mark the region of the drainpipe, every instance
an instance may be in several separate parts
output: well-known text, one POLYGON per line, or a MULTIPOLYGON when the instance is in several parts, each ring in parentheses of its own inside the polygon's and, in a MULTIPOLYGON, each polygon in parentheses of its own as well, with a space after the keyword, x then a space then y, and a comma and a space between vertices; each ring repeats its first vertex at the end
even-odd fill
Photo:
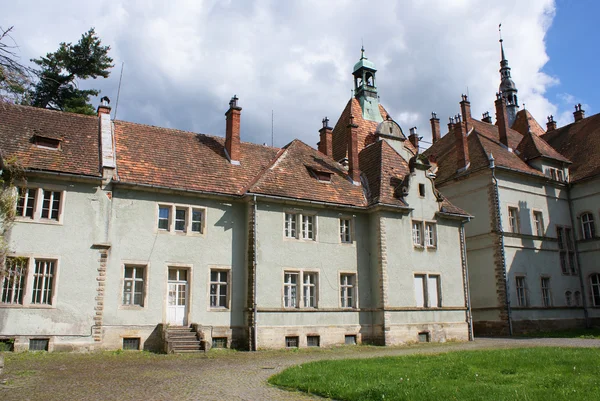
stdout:
POLYGON ((466 299, 467 315, 466 317, 468 325, 468 335, 469 341, 474 341, 473 328, 472 315, 470 297, 470 289, 468 277, 468 266, 466 254, 466 250, 465 233, 464 228, 465 222, 470 222, 470 217, 466 220, 461 221, 460 232, 461 254, 462 263, 463 271, 463 276, 466 299))
POLYGON ((567 196, 568 203, 571 222, 572 227, 573 243, 575 250, 577 268, 581 289, 581 295, 582 303, 584 310, 584 316, 586 329, 591 327, 589 317, 589 313, 586 299, 587 299, 585 290, 584 285, 584 281, 581 269, 580 257, 577 242, 575 238, 575 228, 576 230, 575 219, 572 204, 570 191, 573 185, 569 183, 566 188, 567 196))
POLYGON ((502 272, 505 283, 505 300, 508 318, 509 330, 509 335, 513 337, 512 311, 510 303, 509 285, 506 264, 504 245, 504 235, 501 216, 501 210, 497 179, 495 175, 495 162, 492 153, 489 154, 489 164, 492 174, 494 186, 494 195, 496 206, 496 212, 498 225, 497 229, 500 236, 500 240, 502 264, 502 272))
POLYGON ((253 293, 254 291, 253 301, 253 350, 257 352, 257 330, 258 326, 257 321, 257 273, 257 245, 256 247, 257 239, 257 199, 255 194, 253 197, 253 259, 253 293))

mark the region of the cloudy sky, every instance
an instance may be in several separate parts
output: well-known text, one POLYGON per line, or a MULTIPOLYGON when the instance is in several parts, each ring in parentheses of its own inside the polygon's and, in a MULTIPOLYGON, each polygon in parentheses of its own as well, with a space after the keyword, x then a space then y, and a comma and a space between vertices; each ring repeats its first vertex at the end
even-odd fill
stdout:
POLYGON ((544 127, 547 115, 554 114, 560 125, 571 122, 574 103, 581 102, 589 115, 597 112, 596 76, 585 46, 599 36, 589 8, 599 8, 592 2, 537 0, 520 1, 434 0, 305 0, 299 1, 263 0, 250 1, 222 0, 152 1, 114 0, 62 0, 59 7, 52 1, 16 1, 3 5, 0 27, 14 26, 13 35, 23 61, 56 50, 60 42, 76 42, 82 33, 94 26, 103 43, 110 46, 115 65, 110 78, 79 84, 100 89, 112 99, 114 117, 120 70, 124 62, 122 86, 117 111, 117 119, 223 136, 225 128, 224 114, 231 96, 237 93, 242 107, 242 140, 271 144, 271 120, 274 115, 274 144, 281 147, 296 137, 315 147, 322 118, 326 116, 335 124, 352 91, 352 67, 359 58, 362 42, 368 58, 376 64, 378 88, 382 104, 405 131, 416 125, 425 141, 430 139, 429 116, 435 110, 445 125, 448 116, 458 114, 460 95, 468 92, 475 117, 492 110, 499 81, 498 23, 502 23, 505 48, 521 101, 544 127))

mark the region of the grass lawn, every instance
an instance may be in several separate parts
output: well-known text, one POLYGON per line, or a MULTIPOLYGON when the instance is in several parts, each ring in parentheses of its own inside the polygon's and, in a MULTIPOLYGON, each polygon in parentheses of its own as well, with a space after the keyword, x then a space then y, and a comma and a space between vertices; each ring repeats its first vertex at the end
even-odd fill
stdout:
POLYGON ((291 390, 298 390, 342 401, 397 400, 508 400, 600 400, 600 350, 589 348, 525 348, 454 352, 432 355, 416 355, 367 359, 342 360, 313 362, 290 368, 270 378, 269 383, 291 390))

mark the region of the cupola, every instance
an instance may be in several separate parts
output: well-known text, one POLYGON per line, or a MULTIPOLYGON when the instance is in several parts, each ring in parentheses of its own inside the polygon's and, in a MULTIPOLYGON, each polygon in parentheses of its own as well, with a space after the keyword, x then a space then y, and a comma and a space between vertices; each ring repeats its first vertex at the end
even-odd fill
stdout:
POLYGON ((354 96, 359 101, 362 111, 362 117, 366 120, 378 122, 382 122, 383 119, 379 110, 379 103, 375 78, 376 78, 376 73, 375 64, 367 59, 365 56, 364 46, 361 50, 361 58, 354 66, 353 72, 354 80, 354 96))

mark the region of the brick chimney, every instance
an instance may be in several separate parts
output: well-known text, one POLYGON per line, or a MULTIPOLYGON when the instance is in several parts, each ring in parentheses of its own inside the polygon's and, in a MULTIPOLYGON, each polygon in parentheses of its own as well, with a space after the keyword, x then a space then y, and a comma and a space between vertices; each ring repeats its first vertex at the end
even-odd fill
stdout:
POLYGON ((332 129, 329 125, 329 119, 326 117, 322 120, 323 126, 319 131, 320 135, 320 141, 318 144, 318 151, 328 156, 332 157, 332 129))
POLYGON ((487 123, 492 124, 492 119, 489 113, 489 112, 486 111, 486 112, 482 114, 482 122, 483 122, 487 123))
POLYGON ((358 145, 358 125, 354 124, 354 118, 351 114, 347 132, 348 138, 347 142, 348 144, 349 174, 355 185, 360 185, 360 172, 359 168, 358 145))
POLYGON ((582 106, 579 102, 579 104, 575 105, 575 112, 573 113, 575 122, 579 121, 585 118, 585 112, 582 108, 582 106))
POLYGON ((468 95, 461 95, 462 99, 460 103, 461 109, 462 119, 465 124, 469 124, 468 123, 471 118, 471 106, 467 96, 468 95))
POLYGON ((547 128, 546 132, 549 132, 557 129, 557 124, 553 117, 553 115, 551 115, 547 117, 547 128))
POLYGON ((448 133, 449 133, 453 132, 454 123, 454 119, 453 117, 449 117, 448 129, 448 133))
POLYGON ((107 96, 105 96, 101 98, 101 102, 97 109, 97 115, 100 116, 103 114, 110 114, 111 110, 111 107, 109 106, 110 100, 107 96))
POLYGON ((226 134, 225 149, 231 164, 238 165, 240 164, 240 158, 241 154, 240 145, 240 120, 242 108, 237 105, 238 98, 234 94, 229 103, 229 110, 225 113, 226 119, 226 134))
POLYGON ((417 132, 417 127, 414 127, 410 128, 410 133, 408 137, 409 140, 412 145, 414 146, 418 154, 419 146, 419 138, 417 132))
POLYGON ((453 126, 455 138, 455 144, 457 156, 457 170, 461 171, 467 169, 470 163, 468 147, 467 138, 467 133, 465 124, 461 122, 461 118, 458 114, 455 118, 455 122, 453 126))
POLYGON ((432 139, 432 143, 434 144, 441 138, 440 121, 435 112, 432 112, 430 121, 431 127, 432 139))
POLYGON ((496 112, 496 117, 499 134, 499 138, 501 143, 508 147, 509 147, 508 142, 508 119, 506 106, 506 102, 504 98, 501 93, 496 93, 497 98, 495 102, 496 112))

